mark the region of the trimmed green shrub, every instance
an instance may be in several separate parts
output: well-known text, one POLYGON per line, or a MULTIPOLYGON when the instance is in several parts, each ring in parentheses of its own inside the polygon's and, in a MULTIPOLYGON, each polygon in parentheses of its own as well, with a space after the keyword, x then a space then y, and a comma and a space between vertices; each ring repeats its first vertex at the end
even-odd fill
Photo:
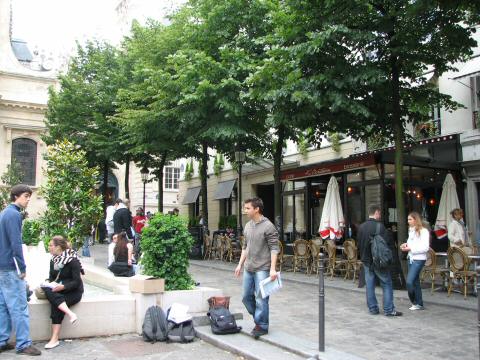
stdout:
POLYGON ((34 220, 26 219, 28 220, 24 220, 23 224, 22 233, 22 239, 24 244, 29 245, 37 245, 41 239, 42 225, 42 224, 40 220, 34 220))
POLYGON ((185 290, 192 289, 195 283, 188 272, 189 258, 189 253, 194 242, 187 228, 187 220, 181 217, 158 213, 149 221, 149 225, 143 229, 141 243, 143 255, 141 261, 146 275, 152 276, 165 279, 165 286, 166 290, 185 290))

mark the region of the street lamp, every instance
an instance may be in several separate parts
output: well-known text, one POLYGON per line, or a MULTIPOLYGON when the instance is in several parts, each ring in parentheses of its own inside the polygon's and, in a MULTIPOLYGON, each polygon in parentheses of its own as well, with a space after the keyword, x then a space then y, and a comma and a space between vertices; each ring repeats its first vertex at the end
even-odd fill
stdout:
POLYGON ((238 184, 237 195, 238 207, 237 230, 237 236, 239 240, 242 233, 242 181, 242 166, 246 159, 246 155, 245 151, 239 150, 235 151, 235 161, 238 165, 238 184))
POLYGON ((143 208, 144 214, 146 213, 145 208, 145 196, 146 182, 148 181, 149 171, 147 167, 145 165, 140 171, 141 177, 142 183, 143 181, 143 208))

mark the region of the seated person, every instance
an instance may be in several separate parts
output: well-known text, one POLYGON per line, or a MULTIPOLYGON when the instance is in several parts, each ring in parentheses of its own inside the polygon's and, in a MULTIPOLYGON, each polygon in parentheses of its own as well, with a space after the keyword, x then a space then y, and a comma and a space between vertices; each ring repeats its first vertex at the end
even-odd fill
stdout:
POLYGON ((109 267, 115 260, 114 253, 114 249, 116 245, 118 237, 118 235, 117 234, 113 234, 112 237, 112 241, 108 246, 108 254, 107 267, 109 267))
POLYGON ((77 322, 77 315, 71 311, 69 307, 80 302, 84 290, 81 276, 84 272, 76 252, 70 248, 69 242, 62 236, 54 236, 49 243, 49 251, 52 256, 50 264, 49 280, 41 285, 51 306, 52 334, 49 342, 45 345, 45 349, 51 349, 59 346, 59 334, 64 316, 68 314, 71 324, 77 322))
POLYGON ((122 233, 117 234, 117 240, 115 246, 113 250, 114 259, 113 263, 109 265, 109 270, 113 272, 115 276, 129 277, 134 275, 133 265, 133 245, 128 241, 127 236, 125 232, 120 232, 122 233))

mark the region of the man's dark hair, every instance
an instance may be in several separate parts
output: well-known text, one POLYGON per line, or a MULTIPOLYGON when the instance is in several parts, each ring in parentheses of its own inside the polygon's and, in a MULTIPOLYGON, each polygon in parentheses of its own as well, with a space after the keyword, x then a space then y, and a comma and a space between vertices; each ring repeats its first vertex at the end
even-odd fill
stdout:
POLYGON ((244 201, 244 204, 248 204, 249 203, 251 204, 253 208, 259 208, 259 212, 262 214, 263 214, 264 206, 263 202, 261 198, 251 198, 244 201))
POLYGON ((28 194, 32 195, 32 189, 27 185, 21 184, 19 184, 12 187, 10 193, 10 200, 13 202, 20 196, 24 193, 30 193, 28 194))
POLYGON ((381 208, 377 205, 373 205, 369 206, 368 214, 369 216, 373 216, 377 210, 378 211, 381 212, 381 208))
POLYGON ((123 203, 122 199, 119 198, 115 200, 115 204, 118 204, 123 203))

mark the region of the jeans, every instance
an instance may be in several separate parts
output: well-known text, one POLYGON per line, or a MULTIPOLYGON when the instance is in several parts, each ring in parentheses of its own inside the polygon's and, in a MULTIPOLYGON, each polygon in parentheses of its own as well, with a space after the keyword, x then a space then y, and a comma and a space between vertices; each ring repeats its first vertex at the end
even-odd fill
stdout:
POLYGON ((12 323, 16 331, 16 350, 19 351, 30 346, 32 342, 29 333, 29 319, 28 306, 26 296, 26 286, 24 281, 20 279, 16 271, 12 270, 0 270, 0 346, 5 345, 9 340, 12 330, 12 323))
POLYGON ((263 271, 251 272, 244 269, 243 282, 243 297, 242 301, 249 313, 253 316, 255 324, 264 330, 268 331, 269 321, 269 296, 264 299, 260 295, 259 283, 263 280, 269 277, 269 271, 263 271))
POLYGON ((412 303, 418 305, 423 306, 422 292, 420 284, 420 278, 419 280, 420 273, 424 266, 426 260, 413 260, 411 264, 408 260, 408 273, 406 281, 406 284, 409 298, 412 303))
POLYGON ((376 277, 380 280, 380 282, 383 292, 383 304, 384 314, 389 314, 394 312, 395 308, 393 302, 393 289, 391 277, 389 270, 380 270, 376 269, 372 266, 368 266, 364 264, 367 305, 370 313, 374 314, 379 312, 378 304, 375 293, 376 277))

